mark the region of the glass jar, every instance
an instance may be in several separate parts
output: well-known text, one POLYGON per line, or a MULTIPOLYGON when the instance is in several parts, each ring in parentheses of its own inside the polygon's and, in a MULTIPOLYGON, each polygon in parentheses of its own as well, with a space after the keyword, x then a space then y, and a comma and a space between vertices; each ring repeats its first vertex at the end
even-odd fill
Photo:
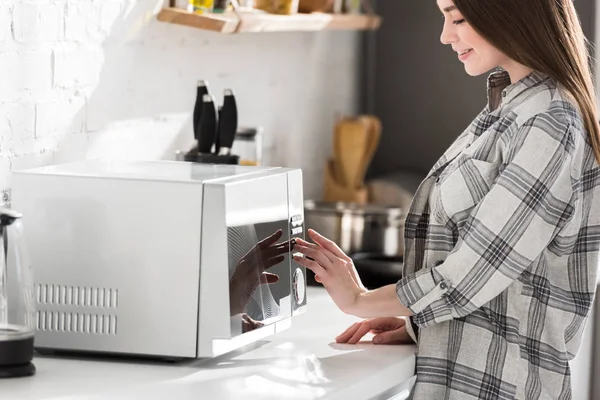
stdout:
POLYGON ((215 0, 214 3, 213 12, 216 13, 223 13, 228 11, 230 7, 230 0, 215 0))
POLYGON ((361 1, 359 0, 345 0, 344 3, 343 7, 343 11, 344 13, 353 14, 357 14, 361 13, 361 1))
POLYGON ((299 0, 273 0, 272 8, 271 13, 283 15, 289 15, 296 14, 298 11, 299 0))
POLYGON ((333 9, 333 13, 338 14, 340 14, 344 12, 345 4, 345 0, 334 0, 333 9))
POLYGON ((253 11, 254 7, 254 0, 238 0, 239 6, 239 11, 244 12, 249 12, 253 11))
POLYGON ((35 373, 35 366, 31 363, 33 356, 35 328, 35 311, 32 268, 28 256, 24 241, 22 220, 20 214, 10 209, 0 208, 0 378, 5 378, 31 375, 35 373))
POLYGON ((290 15, 298 13, 299 4, 299 0, 254 0, 254 7, 263 11, 274 14, 285 15, 290 15))
POLYGON ((270 0, 254 0, 253 4, 254 8, 260 10, 270 13, 272 8, 272 1, 270 0))
POLYGON ((213 12, 214 4, 214 0, 189 0, 188 7, 188 12, 197 13, 211 13, 213 12))
POLYGON ((232 149, 232 154, 238 155, 240 158, 239 164, 244 165, 253 166, 262 165, 262 154, 263 128, 260 127, 256 128, 246 127, 248 128, 239 128, 236 134, 232 149))

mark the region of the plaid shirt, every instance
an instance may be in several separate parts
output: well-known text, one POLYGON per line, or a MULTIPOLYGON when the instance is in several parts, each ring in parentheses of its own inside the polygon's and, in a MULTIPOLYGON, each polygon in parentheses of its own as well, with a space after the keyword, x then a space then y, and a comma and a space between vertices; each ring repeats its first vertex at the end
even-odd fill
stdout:
POLYGON ((513 85, 507 73, 501 70, 488 77, 488 105, 438 161, 418 189, 406 220, 404 278, 397 283, 396 289, 399 300, 413 312, 412 321, 418 328, 417 379, 411 395, 414 400, 491 399, 571 399, 569 362, 577 353, 595 293, 600 243, 600 171, 576 107, 548 76, 535 72, 513 85))

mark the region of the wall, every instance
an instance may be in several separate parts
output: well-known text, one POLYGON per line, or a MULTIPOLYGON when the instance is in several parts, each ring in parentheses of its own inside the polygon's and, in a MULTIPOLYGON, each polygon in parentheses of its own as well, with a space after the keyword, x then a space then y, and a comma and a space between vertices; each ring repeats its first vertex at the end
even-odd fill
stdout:
POLYGON ((375 60, 374 71, 375 89, 373 94, 372 107, 383 123, 384 134, 370 173, 374 175, 381 175, 403 169, 427 172, 452 141, 466 128, 473 118, 486 104, 485 76, 474 78, 467 75, 462 65, 450 47, 442 45, 439 40, 443 22, 442 17, 435 1, 377 1, 377 11, 386 19, 398 18, 402 23, 383 24, 373 41, 375 60))
MULTIPOLYGON (((363 108, 373 112, 382 119, 384 130, 382 141, 369 174, 373 176, 381 175, 403 169, 427 172, 443 152, 486 105, 486 76, 474 77, 468 76, 453 50, 439 41, 443 23, 442 16, 435 1, 393 1, 379 0, 376 11, 389 21, 393 18, 402 22, 385 24, 367 40, 366 53, 374 55, 372 64, 367 60, 367 70, 373 71, 367 82, 374 82, 373 88, 366 86, 368 97, 362 104, 363 108)), ((595 0, 575 0, 584 30, 590 39, 594 41, 595 0)))
POLYGON ((195 86, 198 79, 207 79, 219 99, 224 88, 233 88, 238 97, 241 125, 260 125, 265 127, 265 164, 304 168, 306 197, 315 197, 320 193, 322 164, 330 152, 330 135, 336 112, 354 113, 357 107, 359 84, 359 34, 354 32, 288 33, 225 35, 159 22, 154 16, 163 4, 162 0, 0 0, 0 191, 10 188, 12 170, 65 162, 86 158, 173 159, 174 151, 192 145, 191 114, 195 98, 195 86))

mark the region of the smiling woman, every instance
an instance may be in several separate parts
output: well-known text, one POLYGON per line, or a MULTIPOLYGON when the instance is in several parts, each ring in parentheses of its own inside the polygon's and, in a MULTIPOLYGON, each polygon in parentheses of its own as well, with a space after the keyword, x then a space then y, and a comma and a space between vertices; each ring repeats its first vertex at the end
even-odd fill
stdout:
POLYGON ((417 190, 406 219, 403 277, 397 284, 370 291, 364 288, 351 260, 334 243, 314 232, 308 232, 314 243, 299 241, 296 250, 307 256, 296 260, 313 271, 342 311, 368 319, 349 328, 336 339, 341 342, 355 343, 368 332, 376 333, 377 343, 418 342, 416 383, 411 394, 412 400, 447 399, 568 399, 572 397, 569 363, 577 353, 595 293, 600 244, 600 144, 595 97, 584 38, 572 0, 437 0, 444 19, 441 42, 454 48, 468 75, 479 75, 497 68, 488 78, 488 104, 435 164, 417 190))
POLYGON ((451 1, 440 0, 440 6, 444 5, 451 4, 442 8, 444 16, 444 25, 441 37, 441 42, 447 45, 451 45, 454 51, 458 53, 458 58, 464 63, 466 72, 470 75, 475 76, 480 75, 498 66, 511 67, 520 71, 514 71, 514 79, 518 80, 529 72, 525 66, 518 65, 511 60, 503 53, 491 44, 480 35, 476 31, 466 20, 461 13, 451 1))

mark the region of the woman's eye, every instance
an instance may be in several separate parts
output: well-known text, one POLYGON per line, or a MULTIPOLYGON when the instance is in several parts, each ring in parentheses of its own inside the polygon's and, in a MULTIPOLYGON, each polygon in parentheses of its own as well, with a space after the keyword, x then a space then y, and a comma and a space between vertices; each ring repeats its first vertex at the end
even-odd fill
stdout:
POLYGON ((461 19, 459 20, 454 21, 452 22, 456 25, 459 25, 465 22, 465 19, 461 19))

